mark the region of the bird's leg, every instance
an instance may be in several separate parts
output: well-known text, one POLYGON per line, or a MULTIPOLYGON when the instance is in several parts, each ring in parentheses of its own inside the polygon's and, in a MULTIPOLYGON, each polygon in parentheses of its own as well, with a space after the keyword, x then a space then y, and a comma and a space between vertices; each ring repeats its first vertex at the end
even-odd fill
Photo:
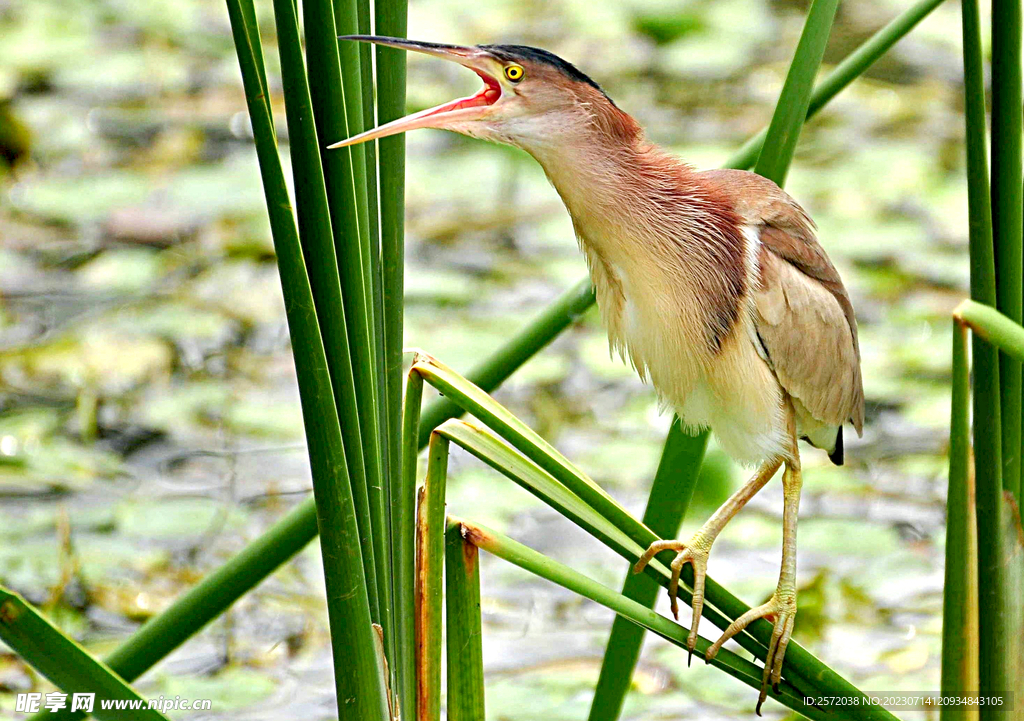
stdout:
POLYGON ((679 578, 683 567, 687 562, 693 566, 694 574, 691 623, 687 644, 690 654, 694 651, 704 600, 704 591, 708 554, 714 541, 725 526, 762 487, 771 479, 782 463, 781 458, 765 463, 748 482, 733 494, 688 541, 662 540, 653 543, 634 565, 634 573, 640 573, 653 557, 666 549, 679 552, 671 565, 672 574, 668 590, 673 614, 678 621, 678 606, 677 597, 679 578))
POLYGON ((766 696, 769 681, 777 693, 785 654, 793 631, 797 607, 796 570, 796 542, 797 520, 802 481, 799 455, 794 434, 791 460, 787 459, 783 478, 784 500, 783 547, 780 575, 776 590, 765 604, 749 610, 731 623, 719 639, 707 651, 706 660, 712 660, 724 643, 748 626, 755 619, 764 618, 775 622, 765 660, 761 689, 756 708, 758 716, 766 696))

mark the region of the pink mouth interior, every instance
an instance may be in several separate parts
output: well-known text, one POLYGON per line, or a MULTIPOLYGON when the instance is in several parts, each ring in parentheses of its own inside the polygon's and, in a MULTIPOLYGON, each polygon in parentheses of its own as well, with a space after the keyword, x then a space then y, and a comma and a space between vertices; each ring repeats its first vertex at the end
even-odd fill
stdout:
POLYGON ((455 100, 450 103, 436 107, 429 115, 435 115, 468 108, 493 105, 501 96, 501 89, 499 83, 493 78, 479 71, 474 70, 484 83, 484 87, 475 95, 455 100))

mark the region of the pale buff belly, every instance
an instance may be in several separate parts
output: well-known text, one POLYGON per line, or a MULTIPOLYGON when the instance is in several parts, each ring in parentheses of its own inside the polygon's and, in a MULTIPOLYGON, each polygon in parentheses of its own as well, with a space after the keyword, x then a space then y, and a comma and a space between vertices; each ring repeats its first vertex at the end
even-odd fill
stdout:
POLYGON ((690 320, 677 313, 658 311, 657 304, 635 289, 624 288, 617 302, 600 303, 612 344, 635 367, 643 379, 651 381, 663 404, 677 413, 686 428, 692 430, 710 428, 725 452, 743 464, 756 465, 785 453, 788 446, 782 391, 774 374, 752 345, 748 316, 741 316, 740 324, 717 353, 711 353, 701 336, 701 329, 688 327, 690 320), (653 312, 643 313, 642 308, 651 308, 653 312))

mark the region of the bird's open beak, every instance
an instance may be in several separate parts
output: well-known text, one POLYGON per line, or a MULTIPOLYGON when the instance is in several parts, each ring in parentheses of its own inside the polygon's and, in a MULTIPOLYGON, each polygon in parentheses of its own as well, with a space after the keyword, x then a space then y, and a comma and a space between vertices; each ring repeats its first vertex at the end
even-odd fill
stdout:
POLYGON ((449 128, 455 123, 475 120, 483 117, 489 108, 502 97, 501 83, 493 74, 499 66, 495 58, 487 51, 477 48, 414 41, 389 37, 365 35, 349 35, 338 37, 342 40, 365 41, 396 48, 414 51, 457 62, 477 73, 484 83, 484 87, 474 95, 458 99, 402 118, 328 146, 329 149, 345 147, 421 128, 449 128))

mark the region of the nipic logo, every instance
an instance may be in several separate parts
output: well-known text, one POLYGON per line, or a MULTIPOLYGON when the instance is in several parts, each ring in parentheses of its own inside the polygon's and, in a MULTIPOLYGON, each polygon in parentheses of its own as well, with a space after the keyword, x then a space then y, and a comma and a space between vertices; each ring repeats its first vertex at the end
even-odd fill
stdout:
MULTIPOLYGON (((69 694, 61 692, 45 693, 22 693, 17 695, 15 712, 36 713, 44 710, 54 713, 67 708, 71 711, 93 712, 95 704, 95 693, 70 693, 70 708, 69 704, 69 694)), ((99 705, 101 710, 131 710, 154 709, 160 711, 183 710, 212 710, 212 703, 211 699, 199 699, 192 701, 180 697, 166 698, 162 695, 157 698, 152 698, 147 701, 140 699, 101 699, 99 705)))

